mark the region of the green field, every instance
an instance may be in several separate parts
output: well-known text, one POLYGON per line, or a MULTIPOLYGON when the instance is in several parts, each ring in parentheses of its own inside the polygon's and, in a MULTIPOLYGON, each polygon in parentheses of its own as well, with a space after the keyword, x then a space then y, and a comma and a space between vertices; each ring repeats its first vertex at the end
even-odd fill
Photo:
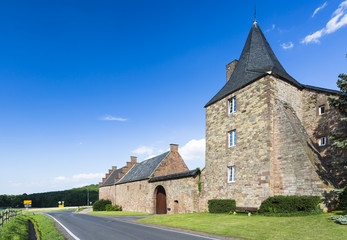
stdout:
POLYGON ((174 227, 186 229, 218 235, 248 239, 273 239, 271 240, 294 239, 347 239, 347 226, 334 223, 330 218, 331 214, 324 214, 295 217, 270 217, 257 215, 253 215, 249 217, 245 214, 230 215, 224 214, 196 213, 191 214, 161 215, 140 219, 136 221, 143 223, 147 223, 174 227))

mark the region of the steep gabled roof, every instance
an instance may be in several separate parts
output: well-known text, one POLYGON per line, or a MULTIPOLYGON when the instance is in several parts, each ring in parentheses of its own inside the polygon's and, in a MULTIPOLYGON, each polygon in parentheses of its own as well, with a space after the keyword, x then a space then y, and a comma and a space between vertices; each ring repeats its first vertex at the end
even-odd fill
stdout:
POLYGON ((120 173, 124 172, 123 171, 123 168, 118 169, 114 170, 102 185, 99 186, 101 187, 110 186, 114 185, 116 177, 117 178, 119 178, 120 173))
POLYGON ((261 30, 256 21, 254 21, 253 24, 238 62, 228 82, 224 86, 205 106, 206 107, 214 103, 228 95, 242 88, 260 78, 268 74, 273 74, 300 88, 304 87, 288 74, 280 63, 275 55, 261 30))
POLYGON ((144 161, 140 163, 135 164, 124 176, 124 177, 119 180, 116 184, 122 184, 124 183, 138 181, 150 178, 150 177, 157 168, 162 161, 169 155, 170 151, 169 151, 162 154, 144 161))

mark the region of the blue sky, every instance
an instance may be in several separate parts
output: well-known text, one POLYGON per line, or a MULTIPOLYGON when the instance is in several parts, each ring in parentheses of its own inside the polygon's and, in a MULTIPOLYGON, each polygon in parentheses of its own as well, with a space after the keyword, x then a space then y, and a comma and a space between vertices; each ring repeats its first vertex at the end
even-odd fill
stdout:
POLYGON ((0 194, 17 194, 61 190, 98 182, 110 166, 122 167, 132 154, 138 157, 139 161, 168 150, 170 142, 180 144, 180 151, 190 169, 204 167, 205 111, 203 107, 225 83, 225 65, 239 57, 253 21, 254 5, 257 4, 257 21, 278 58, 288 73, 301 83, 332 89, 336 89, 337 74, 346 73, 347 33, 347 1, 204 1, 153 1, 17 1, 13 0, 0 2, 0 171, 0 194))

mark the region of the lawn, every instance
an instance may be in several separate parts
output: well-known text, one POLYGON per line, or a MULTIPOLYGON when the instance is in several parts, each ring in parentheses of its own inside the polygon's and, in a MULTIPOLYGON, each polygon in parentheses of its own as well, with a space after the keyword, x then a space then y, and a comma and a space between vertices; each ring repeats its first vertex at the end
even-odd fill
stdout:
POLYGON ((347 226, 336 224, 329 217, 333 214, 324 214, 295 217, 271 217, 256 215, 249 217, 245 214, 232 215, 222 214, 197 213, 191 214, 160 215, 137 220, 138 222, 169 226, 220 235, 239 238, 250 239, 308 239, 347 239, 347 226))
POLYGON ((91 211, 93 212, 88 212, 87 214, 103 216, 135 216, 148 215, 152 215, 148 213, 139 212, 125 211, 91 211))

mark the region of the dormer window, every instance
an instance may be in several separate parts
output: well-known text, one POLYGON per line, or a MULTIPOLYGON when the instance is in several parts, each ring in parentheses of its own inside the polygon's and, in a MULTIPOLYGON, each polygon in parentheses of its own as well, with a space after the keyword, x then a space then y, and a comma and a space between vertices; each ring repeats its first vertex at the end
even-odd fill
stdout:
POLYGON ((318 111, 320 116, 321 115, 325 114, 325 104, 320 106, 319 105, 318 111))
POLYGON ((322 137, 318 139, 318 145, 321 146, 325 146, 326 144, 326 137, 322 137))
POLYGON ((236 110, 236 97, 234 97, 228 100, 228 106, 229 110, 228 113, 231 114, 235 112, 236 110))

